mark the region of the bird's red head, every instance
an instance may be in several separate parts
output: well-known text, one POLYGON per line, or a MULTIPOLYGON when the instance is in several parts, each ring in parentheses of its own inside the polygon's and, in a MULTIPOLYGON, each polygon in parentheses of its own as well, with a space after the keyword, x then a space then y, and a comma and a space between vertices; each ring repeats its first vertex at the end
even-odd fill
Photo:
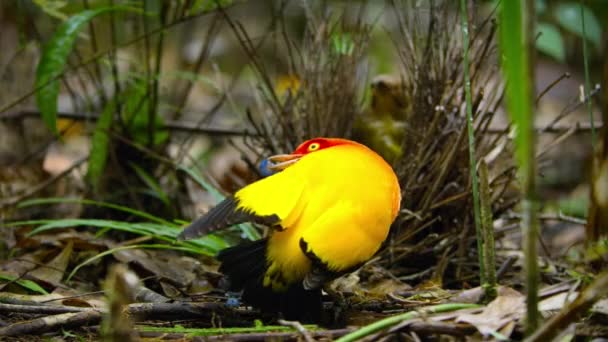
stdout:
POLYGON ((313 138, 302 143, 290 154, 276 155, 268 158, 271 164, 267 167, 275 172, 282 170, 298 161, 299 159, 308 154, 339 145, 350 144, 358 144, 349 140, 337 138, 313 138))
POLYGON ((292 154, 297 154, 304 155, 331 147, 338 145, 350 144, 355 143, 349 140, 336 138, 314 138, 304 142, 297 147, 292 154))

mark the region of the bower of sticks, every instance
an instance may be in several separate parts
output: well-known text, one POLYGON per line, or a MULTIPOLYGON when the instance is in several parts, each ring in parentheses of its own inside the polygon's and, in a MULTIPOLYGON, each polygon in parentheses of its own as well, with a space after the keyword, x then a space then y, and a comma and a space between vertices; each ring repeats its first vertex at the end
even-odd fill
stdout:
MULTIPOLYGON (((370 341, 551 340, 591 340, 608 336, 606 205, 602 200, 608 139, 601 122, 607 113, 605 83, 608 77, 605 41, 583 53, 580 38, 563 27, 557 32, 566 51, 561 61, 538 43, 533 66, 535 153, 535 207, 539 231, 534 242, 539 253, 532 262, 524 256, 527 217, 515 141, 517 130, 505 104, 507 85, 502 73, 498 4, 488 1, 432 1, 396 0, 378 1, 113 1, 6 1, 0 4, 0 267, 0 339, 8 341, 143 341, 147 340, 242 341, 370 341), (401 187, 401 207, 379 252, 361 267, 327 284, 323 297, 326 321, 308 324, 265 313, 238 301, 238 294, 228 293, 215 256, 223 248, 267 236, 272 228, 246 222, 191 241, 175 239, 184 227, 238 189, 264 177, 260 164, 267 156, 292 152, 301 142, 314 137, 341 137, 361 142, 376 151, 393 167, 401 187), (538 328, 533 335, 526 332, 527 264, 538 265, 538 328), (585 77, 583 63, 592 73, 585 77)), ((537 14, 537 26, 561 24, 547 13, 569 2, 557 1, 537 14)), ((584 10, 602 19, 608 11, 590 0, 584 10)))

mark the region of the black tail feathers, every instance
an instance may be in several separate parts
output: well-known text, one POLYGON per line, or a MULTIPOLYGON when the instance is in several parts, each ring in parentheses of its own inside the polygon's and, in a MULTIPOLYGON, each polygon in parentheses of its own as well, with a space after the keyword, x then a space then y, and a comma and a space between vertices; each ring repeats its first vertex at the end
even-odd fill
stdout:
POLYGON ((275 292, 270 288, 263 286, 263 278, 267 266, 266 255, 267 239, 257 241, 249 242, 223 250, 219 253, 218 258, 221 262, 220 271, 228 277, 228 289, 235 291, 243 290, 242 300, 247 304, 269 313, 281 313, 285 319, 316 323, 321 320, 322 306, 321 289, 305 290, 301 282, 292 284, 285 292, 275 292))

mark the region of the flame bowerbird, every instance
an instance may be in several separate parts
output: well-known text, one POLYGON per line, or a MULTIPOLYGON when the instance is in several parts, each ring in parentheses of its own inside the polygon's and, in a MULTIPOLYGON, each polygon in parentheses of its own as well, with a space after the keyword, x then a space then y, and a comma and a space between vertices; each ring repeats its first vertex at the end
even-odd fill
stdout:
POLYGON ((243 188, 224 200, 190 225, 179 235, 178 239, 192 239, 216 230, 244 222, 254 222, 272 228, 267 238, 227 248, 219 253, 220 271, 227 275, 230 289, 237 291, 243 290, 242 301, 265 311, 280 312, 287 318, 311 321, 318 319, 321 309, 321 287, 339 276, 357 269, 377 252, 387 237, 389 229, 399 210, 401 197, 398 179, 388 163, 366 146, 350 140, 333 138, 315 138, 302 143, 293 153, 269 157, 269 166, 276 173, 243 188))

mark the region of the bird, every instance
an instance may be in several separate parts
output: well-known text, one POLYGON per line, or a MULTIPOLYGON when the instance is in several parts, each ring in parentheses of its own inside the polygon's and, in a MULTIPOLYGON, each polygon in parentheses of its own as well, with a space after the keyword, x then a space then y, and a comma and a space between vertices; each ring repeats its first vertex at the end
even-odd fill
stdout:
POLYGON ((279 314, 286 319, 314 322, 320 320, 322 309, 322 288, 334 279, 357 269, 374 256, 385 240, 400 208, 401 192, 397 176, 389 164, 379 155, 364 145, 347 139, 321 137, 302 142, 291 154, 276 155, 268 158, 268 165, 275 173, 246 186, 224 200, 194 221, 179 234, 178 240, 192 239, 235 224, 251 222, 270 227, 268 236, 256 241, 250 241, 219 251, 217 258, 221 264, 218 270, 226 276, 229 291, 242 291, 241 299, 245 303, 262 311, 279 314))
POLYGON ((396 162, 403 155, 402 146, 404 136, 407 129, 407 114, 410 110, 408 105, 406 88, 402 79, 396 76, 382 74, 373 78, 370 84, 371 92, 371 102, 369 108, 356 118, 353 128, 355 139, 360 141, 371 147, 391 163, 396 162))

